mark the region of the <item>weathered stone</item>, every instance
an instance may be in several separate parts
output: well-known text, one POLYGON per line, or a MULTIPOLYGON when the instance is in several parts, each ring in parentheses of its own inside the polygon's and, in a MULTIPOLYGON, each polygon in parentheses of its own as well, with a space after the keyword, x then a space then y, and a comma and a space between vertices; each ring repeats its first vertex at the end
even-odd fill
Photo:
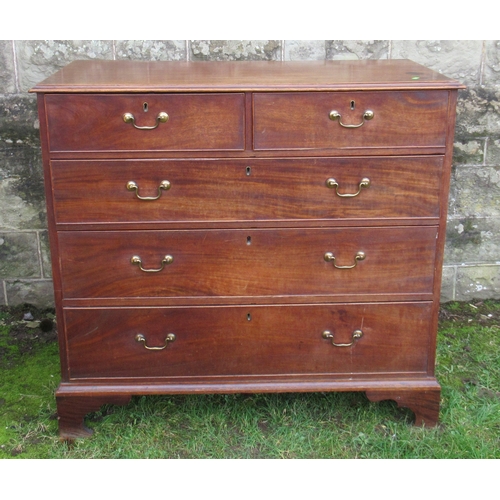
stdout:
POLYGON ((44 278, 52 278, 52 272, 51 261, 49 240, 48 235, 48 231, 40 231, 39 234, 40 246, 42 262, 42 274, 44 278))
POLYGON ((500 86, 500 40, 485 40, 485 58, 484 71, 483 82, 487 82, 491 87, 491 85, 500 86))
POLYGON ((0 147, 0 179, 12 178, 19 179, 20 183, 19 188, 19 192, 24 194, 26 199, 40 201, 44 201, 43 169, 42 164, 41 150, 37 147, 23 144, 15 144, 11 146, 0 147))
POLYGON ((486 159, 485 163, 488 165, 500 165, 500 138, 489 138, 486 148, 486 159))
POLYGON ((0 148, 7 147, 14 145, 25 144, 40 148, 39 129, 39 122, 36 103, 36 97, 32 95, 24 95, 12 94, 10 95, 0 96, 0 148))
POLYGON ((21 229, 41 229, 46 227, 46 214, 41 155, 40 148, 23 144, 15 144, 7 146, 5 142, 0 144, 0 229, 6 230, 21 229))
POLYGON ((46 228, 46 212, 44 204, 31 203, 25 200, 16 194, 17 182, 15 179, 2 179, 0 183, 0 230, 35 229, 46 228))
POLYGON ((325 40, 326 55, 326 59, 331 60, 367 59, 387 59, 389 56, 389 41, 385 40, 371 40, 367 41, 353 40, 325 40))
POLYGON ((484 161, 485 139, 456 139, 454 143, 453 162, 454 165, 482 165, 484 161))
POLYGON ((26 232, 5 232, 0 234, 0 278, 40 278, 41 274, 36 233, 26 232))
POLYGON ((448 220, 447 227, 445 253, 445 263, 450 264, 458 264, 482 262, 484 263, 500 261, 500 218, 495 217, 483 218, 479 219, 473 216, 456 220, 448 220))
POLYGON ((472 299, 500 299, 500 263, 499 264, 475 266, 461 266, 457 268, 457 275, 455 299, 461 301, 468 301, 472 299))
POLYGON ((4 284, 3 280, 0 280, 0 305, 7 305, 6 298, 4 291, 4 284))
POLYGON ((9 40, 0 40, 0 94, 14 93, 17 91, 15 77, 14 58, 13 43, 9 40))
POLYGON ((54 307, 54 299, 53 284, 51 280, 14 280, 12 281, 6 280, 5 285, 6 285, 7 301, 9 306, 15 306, 27 303, 40 308, 45 308, 54 307))
POLYGON ((500 88, 486 87, 475 87, 459 91, 459 96, 457 104, 457 114, 456 137, 475 137, 500 136, 500 88))
POLYGON ((46 227, 44 192, 41 154, 39 136, 39 125, 34 96, 9 95, 0 98, 0 229, 29 229, 46 227))
POLYGON ((442 302, 448 302, 454 300, 455 278, 455 266, 444 266, 442 274, 442 282, 440 300, 442 302))
POLYGON ((286 40, 284 48, 284 58, 291 61, 298 60, 324 60, 326 56, 326 52, 325 41, 321 40, 286 40))
POLYGON ((163 61, 161 60, 171 61, 186 60, 186 42, 183 40, 116 40, 115 45, 116 59, 126 59, 152 61, 163 61))
POLYGON ((113 43, 109 40, 29 40, 27 41, 16 41, 15 44, 18 60, 18 66, 20 85, 21 91, 27 91, 35 85, 42 81, 73 60, 84 59, 113 59, 113 43))
POLYGON ((422 41, 400 40, 392 42, 392 52, 391 56, 393 59, 406 58, 430 68, 449 77, 454 78, 468 85, 474 85, 479 83, 482 51, 482 40, 424 40, 422 41))
POLYGON ((281 60, 281 42, 278 40, 192 40, 190 43, 192 60, 281 60))
POLYGON ((458 167, 453 170, 450 191, 449 214, 449 219, 457 219, 475 217, 479 218, 500 217, 500 167, 458 167))

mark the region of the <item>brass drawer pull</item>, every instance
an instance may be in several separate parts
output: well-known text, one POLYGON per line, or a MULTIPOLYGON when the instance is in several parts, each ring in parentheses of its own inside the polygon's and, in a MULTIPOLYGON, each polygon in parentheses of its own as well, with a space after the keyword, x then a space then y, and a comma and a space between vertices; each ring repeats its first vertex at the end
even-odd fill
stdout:
POLYGON ((352 194, 348 193, 346 194, 342 194, 338 192, 339 185, 334 178, 330 178, 326 180, 326 186, 331 189, 335 189, 336 193, 339 197, 343 197, 345 198, 358 196, 363 188, 368 188, 370 185, 370 179, 366 178, 362 179, 358 186, 358 191, 352 194))
POLYGON ((349 266, 340 266, 334 263, 336 258, 331 252, 326 252, 324 255, 324 260, 327 262, 332 262, 334 267, 338 269, 351 269, 355 267, 356 267, 358 261, 363 260, 364 260, 366 256, 364 252, 360 251, 355 255, 354 262, 354 264, 349 266))
POLYGON ((134 339, 138 342, 142 342, 144 347, 145 348, 149 350, 162 350, 166 348, 169 342, 173 342, 177 339, 176 338, 175 334, 171 333, 169 333, 165 339, 165 343, 163 346, 157 347, 151 347, 146 344, 146 339, 144 335, 142 334, 137 334, 134 339))
POLYGON ((340 113, 334 110, 332 110, 329 115, 329 118, 333 121, 338 120, 339 124, 343 127, 348 128, 358 128, 362 126, 365 122, 365 121, 370 120, 374 118, 374 112, 370 110, 366 110, 363 115, 363 121, 357 125, 345 124, 341 121, 342 118, 340 113))
POLYGON ((153 126, 140 126, 136 125, 134 115, 131 113, 125 113, 123 116, 123 121, 126 123, 131 123, 136 129, 143 130, 152 130, 158 127, 160 123, 164 123, 168 121, 169 117, 166 112, 160 112, 156 118, 156 124, 153 126))
POLYGON ((173 258, 171 255, 167 255, 162 259, 161 264, 162 264, 160 268, 158 269, 144 269, 142 266, 142 261, 140 257, 138 256, 133 256, 131 259, 131 263, 139 266, 140 270, 144 272, 149 272, 149 273, 162 271, 165 265, 169 265, 173 262, 173 258))
POLYGON ((322 334, 323 339, 331 339, 331 342, 333 346, 338 347, 348 347, 353 345, 355 341, 362 337, 363 333, 361 330, 355 330, 352 334, 352 342, 344 344, 338 344, 334 342, 334 335, 329 330, 325 330, 322 334))
POLYGON ((161 194, 161 190, 169 190, 171 186, 171 183, 167 180, 163 180, 158 187, 158 195, 155 197, 143 197, 139 195, 138 191, 139 189, 137 184, 133 181, 129 181, 126 186, 127 190, 131 191, 135 190, 135 194, 138 199, 147 201, 156 200, 160 198, 161 194))

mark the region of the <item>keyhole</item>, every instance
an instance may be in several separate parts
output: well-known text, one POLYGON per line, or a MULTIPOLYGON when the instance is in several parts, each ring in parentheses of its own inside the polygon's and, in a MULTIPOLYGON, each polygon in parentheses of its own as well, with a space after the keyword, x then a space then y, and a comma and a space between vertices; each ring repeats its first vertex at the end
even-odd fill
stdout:
POLYGON ((145 102, 143 104, 143 110, 144 112, 148 112, 148 104, 149 103, 145 102))
POLYGON ((247 245, 251 245, 251 236, 247 236, 247 237, 246 241, 247 245))
POLYGON ((350 109, 353 110, 355 109, 355 101, 353 100, 351 100, 350 105, 350 109))
POLYGON ((251 168, 252 167, 248 166, 246 168, 246 175, 249 176, 251 175, 251 168))
POLYGON ((249 312, 247 315, 247 321, 251 321, 252 317, 251 319, 251 315, 249 312))

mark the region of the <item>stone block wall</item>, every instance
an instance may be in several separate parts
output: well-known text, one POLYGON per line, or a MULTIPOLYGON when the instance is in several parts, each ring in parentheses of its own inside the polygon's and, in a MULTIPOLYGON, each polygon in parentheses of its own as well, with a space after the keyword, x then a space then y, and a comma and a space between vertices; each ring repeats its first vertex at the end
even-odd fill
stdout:
POLYGON ((312 60, 335 59, 392 59, 408 58, 461 81, 468 86, 459 95, 454 162, 450 197, 442 301, 500 298, 500 41, 437 41, 243 40, 220 40, 66 41, 0 40, 0 305, 16 305, 26 302, 44 307, 53 305, 53 297, 37 113, 34 95, 27 93, 31 87, 71 61, 79 59, 206 60, 312 60))

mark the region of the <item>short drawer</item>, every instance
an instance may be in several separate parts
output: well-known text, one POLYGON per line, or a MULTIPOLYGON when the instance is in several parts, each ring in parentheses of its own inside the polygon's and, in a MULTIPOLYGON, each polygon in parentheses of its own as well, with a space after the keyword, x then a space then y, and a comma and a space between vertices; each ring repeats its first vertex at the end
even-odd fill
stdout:
POLYGON ((305 219, 351 219, 420 217, 439 218, 441 211, 439 199, 443 157, 430 155, 418 157, 385 157, 213 160, 51 161, 54 196, 54 207, 56 222, 73 224, 86 223, 143 222, 274 221, 305 219))
POLYGON ((63 231, 58 234, 64 294, 65 298, 132 297, 230 297, 361 294, 432 293, 437 229, 434 225, 417 227, 392 227, 325 229, 309 229, 126 231, 63 231))
POLYGON ((66 309, 64 313, 67 332, 68 364, 71 378, 134 377, 176 377, 194 378, 198 376, 304 374, 360 375, 402 373, 407 377, 417 373, 425 373, 428 368, 428 352, 431 338, 428 319, 431 314, 431 305, 427 302, 414 303, 310 305, 292 306, 237 306, 180 308, 86 309, 66 309))
POLYGON ((257 93, 253 95, 254 137, 254 150, 264 150, 351 149, 421 147, 445 147, 448 105, 448 91, 430 91, 330 92, 306 93, 257 93))
POLYGON ((45 102, 48 119, 49 147, 51 151, 180 151, 207 150, 244 150, 244 94, 230 94, 142 94, 108 95, 104 94, 68 95, 46 95, 45 102))

